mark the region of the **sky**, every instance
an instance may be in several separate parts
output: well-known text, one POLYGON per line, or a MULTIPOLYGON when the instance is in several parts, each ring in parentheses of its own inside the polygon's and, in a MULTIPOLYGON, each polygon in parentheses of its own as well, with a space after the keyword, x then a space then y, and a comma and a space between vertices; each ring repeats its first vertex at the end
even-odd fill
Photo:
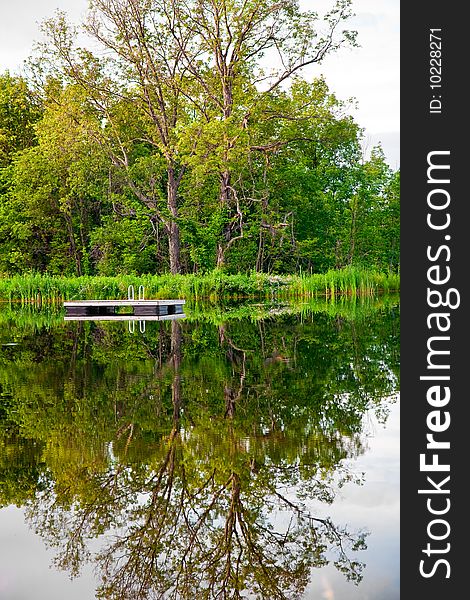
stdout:
MULTIPOLYGON (((351 112, 360 126, 365 129, 364 148, 366 155, 374 145, 380 142, 391 167, 395 169, 399 167, 399 0, 353 0, 353 9, 356 16, 350 21, 349 28, 357 30, 360 47, 355 49, 343 49, 325 59, 321 65, 315 65, 303 73, 306 78, 323 75, 331 89, 339 99, 346 100, 352 97, 357 101, 357 109, 351 108, 351 112)), ((39 23, 54 14, 55 9, 64 10, 75 23, 87 12, 88 0, 0 0, 0 73, 7 69, 14 73, 20 73, 23 62, 31 52, 34 41, 40 40, 39 23)), ((300 0, 304 8, 321 12, 331 6, 331 0, 300 0)))

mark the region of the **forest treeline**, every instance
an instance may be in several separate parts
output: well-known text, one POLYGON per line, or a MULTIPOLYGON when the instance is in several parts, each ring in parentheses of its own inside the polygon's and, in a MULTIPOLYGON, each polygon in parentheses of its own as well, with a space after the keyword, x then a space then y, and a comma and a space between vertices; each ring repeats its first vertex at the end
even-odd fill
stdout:
POLYGON ((92 0, 84 25, 91 49, 76 47, 77 32, 61 13, 43 24, 44 45, 37 48, 26 75, 0 74, 0 275, 35 272, 57 275, 103 275, 155 273, 205 273, 217 268, 227 272, 320 273, 349 265, 381 271, 399 272, 399 174, 388 166, 380 147, 364 159, 363 132, 348 112, 351 106, 334 95, 323 78, 305 79, 302 70, 342 47, 355 45, 355 33, 345 29, 350 13, 349 0, 339 0, 323 19, 299 8, 294 0, 188 0, 92 0))

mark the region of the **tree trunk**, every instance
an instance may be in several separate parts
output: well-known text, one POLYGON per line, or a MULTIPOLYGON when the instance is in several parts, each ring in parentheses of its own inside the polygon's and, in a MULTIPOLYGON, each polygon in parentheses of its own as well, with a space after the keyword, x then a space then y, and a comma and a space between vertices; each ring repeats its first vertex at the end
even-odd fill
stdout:
POLYGON ((257 256, 256 260, 255 269, 256 272, 263 272, 264 258, 264 247, 265 243, 263 227, 263 219, 262 217, 259 229, 258 246, 257 256))
POLYGON ((357 222, 358 204, 357 199, 354 199, 352 210, 351 218, 350 237, 350 246, 348 260, 348 264, 352 265, 354 259, 357 229, 357 222))
MULTIPOLYGON (((231 192, 230 187, 231 179, 231 175, 230 171, 226 170, 220 174, 220 185, 219 200, 221 205, 226 207, 229 212, 230 210, 230 206, 231 192)), ((228 224, 223 227, 222 238, 219 242, 217 248, 217 257, 216 264, 217 268, 223 267, 225 263, 225 259, 226 245, 231 236, 230 227, 228 224)))
POLYGON ((167 199, 168 209, 171 215, 170 220, 167 226, 167 230, 169 242, 169 248, 170 270, 172 274, 177 274, 181 272, 180 249, 180 233, 179 226, 176 220, 178 216, 177 193, 178 184, 174 169, 173 167, 168 167, 167 199))
POLYGON ((70 248, 71 253, 74 259, 76 271, 78 276, 82 276, 82 269, 80 253, 77 247, 75 236, 73 229, 73 225, 72 220, 69 214, 65 211, 64 217, 69 240, 70 248))
POLYGON ((169 242, 169 248, 170 270, 172 274, 176 274, 181 273, 180 252, 180 235, 178 223, 171 221, 168 228, 169 242))
POLYGON ((217 245, 217 250, 216 267, 219 268, 223 267, 225 263, 225 251, 222 242, 219 242, 218 247, 217 245))

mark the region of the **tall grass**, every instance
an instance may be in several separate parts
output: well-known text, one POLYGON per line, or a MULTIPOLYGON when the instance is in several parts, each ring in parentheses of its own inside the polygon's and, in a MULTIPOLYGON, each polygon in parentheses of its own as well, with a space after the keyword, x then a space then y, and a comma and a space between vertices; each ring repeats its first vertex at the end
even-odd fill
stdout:
POLYGON ((47 303, 61 303, 66 300, 93 299, 127 299, 128 285, 133 285, 136 292, 141 284, 145 287, 145 297, 149 299, 178 298, 200 300, 240 299, 250 297, 262 300, 309 298, 323 296, 333 300, 340 295, 355 295, 362 296, 399 290, 399 275, 348 268, 328 272, 324 274, 279 276, 272 276, 258 273, 229 275, 217 270, 205 275, 144 275, 140 276, 122 275, 114 277, 87 276, 83 277, 57 277, 41 274, 18 275, 7 278, 0 278, 0 299, 40 305, 47 303))
POLYGON ((385 292, 398 292, 400 288, 400 279, 398 274, 392 273, 383 273, 350 267, 339 270, 330 270, 323 274, 303 275, 293 277, 288 291, 290 297, 317 297, 321 294, 333 300, 338 296, 347 295, 361 296, 374 295, 385 292))

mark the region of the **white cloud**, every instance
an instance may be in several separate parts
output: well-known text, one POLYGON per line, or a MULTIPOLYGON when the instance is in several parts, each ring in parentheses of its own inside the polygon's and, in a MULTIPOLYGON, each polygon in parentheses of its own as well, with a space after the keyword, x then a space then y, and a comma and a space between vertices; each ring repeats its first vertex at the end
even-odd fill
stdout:
MULTIPOLYGON (((353 7, 356 16, 350 21, 348 28, 357 30, 360 47, 349 50, 344 49, 326 58, 322 64, 311 69, 310 74, 315 75, 324 74, 331 90, 335 92, 340 99, 355 98, 358 103, 357 110, 353 113, 357 121, 366 131, 366 139, 372 139, 374 145, 380 140, 390 164, 394 168, 399 165, 399 153, 398 140, 400 124, 400 71, 399 64, 400 56, 399 33, 399 0, 355 0, 353 7)), ((304 0, 303 4, 306 8, 324 10, 331 4, 328 0, 304 0)))

